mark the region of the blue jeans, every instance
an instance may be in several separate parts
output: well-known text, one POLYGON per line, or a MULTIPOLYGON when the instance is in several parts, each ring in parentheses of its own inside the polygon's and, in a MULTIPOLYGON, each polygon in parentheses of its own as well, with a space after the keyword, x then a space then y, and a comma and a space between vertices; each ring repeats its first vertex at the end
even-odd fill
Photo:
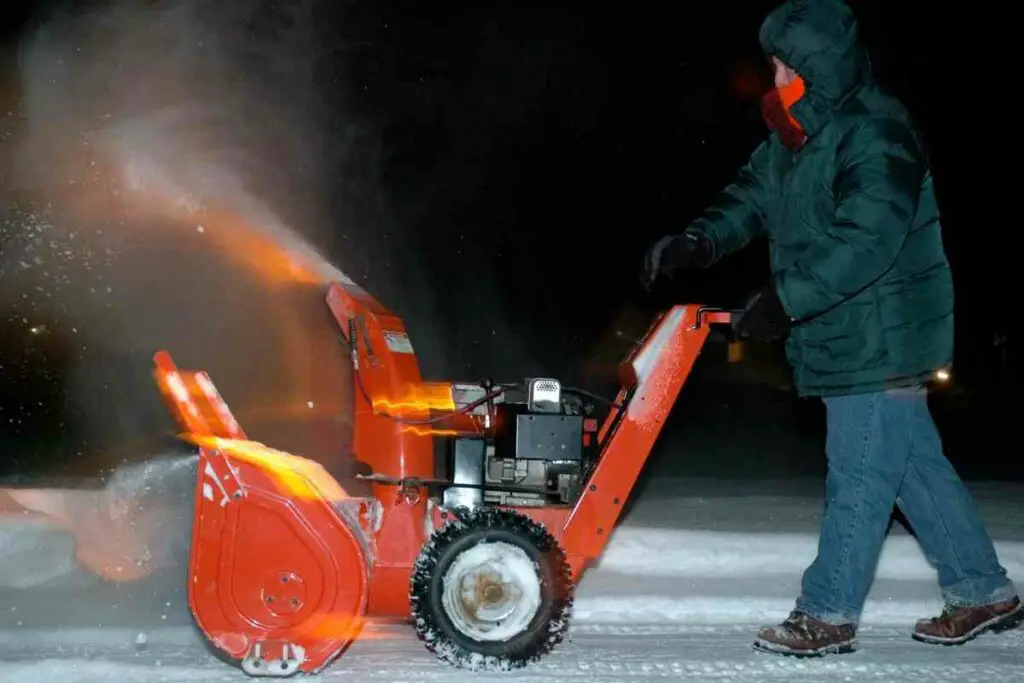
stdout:
POLYGON ((902 510, 930 562, 936 567, 944 600, 951 606, 983 605, 1011 599, 1017 592, 996 557, 996 552, 968 491, 943 453, 941 440, 928 408, 926 389, 918 387, 825 398, 827 417, 827 456, 826 505, 820 533, 817 557, 804 573, 797 609, 831 624, 858 623, 876 569, 894 503, 902 510))

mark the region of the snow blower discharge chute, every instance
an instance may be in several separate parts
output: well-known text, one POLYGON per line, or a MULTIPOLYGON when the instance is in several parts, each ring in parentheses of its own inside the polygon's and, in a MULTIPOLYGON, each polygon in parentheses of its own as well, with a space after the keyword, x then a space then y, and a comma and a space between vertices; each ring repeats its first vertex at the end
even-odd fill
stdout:
POLYGON ((351 351, 354 391, 354 456, 368 468, 372 496, 352 497, 318 463, 248 440, 205 372, 179 370, 166 350, 155 354, 155 379, 188 440, 198 448, 199 462, 188 576, 189 605, 197 624, 214 648, 253 677, 320 672, 376 619, 407 619, 430 651, 456 667, 484 670, 521 668, 545 655, 562 640, 568 628, 573 590, 587 565, 600 557, 656 439, 714 324, 730 325, 731 312, 694 305, 677 305, 659 315, 619 367, 620 388, 614 400, 603 400, 545 377, 510 383, 424 383, 404 323, 356 285, 344 281, 330 285, 325 299, 351 351))

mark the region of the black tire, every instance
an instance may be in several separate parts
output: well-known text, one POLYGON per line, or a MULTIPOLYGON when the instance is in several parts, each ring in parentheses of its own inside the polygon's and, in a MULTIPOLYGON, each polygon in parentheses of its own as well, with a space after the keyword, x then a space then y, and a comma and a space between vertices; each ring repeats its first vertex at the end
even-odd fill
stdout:
POLYGON ((479 508, 472 511, 461 511, 457 517, 434 533, 422 550, 413 572, 411 583, 411 611, 417 635, 438 658, 458 668, 480 671, 505 671, 522 668, 544 656, 563 640, 569 626, 573 597, 571 574, 562 549, 544 527, 522 514, 497 508, 479 508), (476 639, 458 629, 443 605, 444 576, 454 560, 463 553, 482 544, 500 542, 519 547, 532 561, 540 589, 540 605, 526 627, 506 640, 490 641, 476 639))

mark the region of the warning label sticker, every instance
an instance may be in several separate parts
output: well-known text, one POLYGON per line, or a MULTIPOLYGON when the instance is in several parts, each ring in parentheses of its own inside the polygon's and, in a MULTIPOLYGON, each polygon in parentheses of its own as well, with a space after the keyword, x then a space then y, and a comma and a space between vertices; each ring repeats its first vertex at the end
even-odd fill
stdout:
POLYGON ((390 331, 384 331, 384 336, 388 347, 392 352, 399 353, 413 354, 414 352, 410 339, 407 334, 390 331))

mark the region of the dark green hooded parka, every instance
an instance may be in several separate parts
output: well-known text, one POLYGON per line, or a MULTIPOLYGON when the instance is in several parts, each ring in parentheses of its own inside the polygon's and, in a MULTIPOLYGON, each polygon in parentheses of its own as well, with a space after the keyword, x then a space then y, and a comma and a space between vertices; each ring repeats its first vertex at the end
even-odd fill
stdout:
POLYGON ((944 252, 932 179, 922 142, 905 108, 875 83, 853 14, 843 0, 790 0, 769 14, 759 33, 764 52, 777 57, 801 75, 807 91, 789 110, 809 137, 803 146, 791 152, 774 133, 756 149, 737 177, 692 226, 711 238, 715 262, 763 234, 769 238, 772 279, 785 310, 796 323, 785 345, 799 394, 823 396, 871 391, 921 383, 953 361, 953 290, 950 270, 944 252))

